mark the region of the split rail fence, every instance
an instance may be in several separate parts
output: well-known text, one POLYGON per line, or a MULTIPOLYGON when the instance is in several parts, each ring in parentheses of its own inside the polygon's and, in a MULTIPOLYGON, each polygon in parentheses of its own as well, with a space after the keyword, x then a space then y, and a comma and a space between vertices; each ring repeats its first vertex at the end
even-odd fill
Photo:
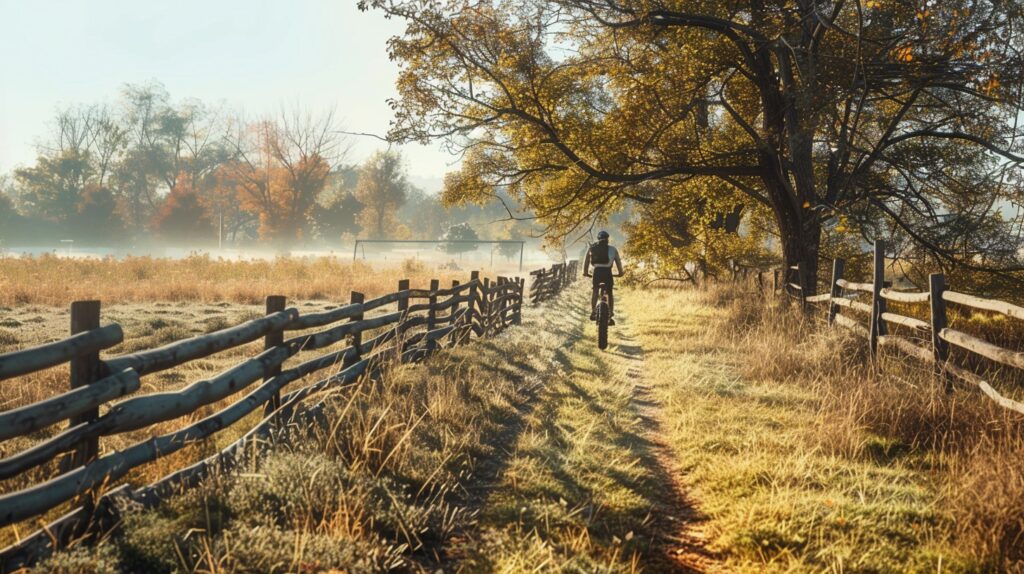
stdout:
POLYGON ((578 260, 571 260, 565 263, 554 264, 552 267, 539 269, 531 272, 532 281, 530 294, 531 300, 534 304, 545 301, 554 297, 568 285, 576 280, 579 274, 578 260))
MULTIPOLYGON (((977 310, 1001 314, 1013 319, 1024 320, 1024 308, 1007 302, 985 298, 952 290, 941 273, 930 274, 928 291, 913 292, 894 289, 884 278, 884 242, 879 241, 874 244, 872 278, 870 282, 855 282, 845 279, 845 260, 833 259, 832 274, 825 293, 807 296, 809 290, 803 269, 799 265, 773 272, 773 290, 780 289, 806 310, 809 304, 825 304, 827 325, 842 327, 865 339, 872 358, 884 347, 896 349, 931 366, 936 373, 946 381, 947 389, 957 380, 979 390, 1002 407, 1024 414, 1024 403, 1003 396, 992 387, 979 370, 959 365, 951 359, 951 346, 964 351, 967 357, 977 356, 1014 369, 1024 369, 1024 351, 1007 349, 984 339, 950 327, 946 307, 951 304, 977 310), (929 319, 925 320, 892 312, 888 307, 891 302, 913 305, 927 305, 929 319), (892 333, 891 326, 899 326, 906 335, 892 333)), ((758 283, 763 284, 759 273, 758 283)))
MULTIPOLYGON (((231 468, 248 445, 264 439, 285 423, 316 411, 299 403, 315 393, 352 384, 389 362, 415 362, 441 348, 464 344, 474 337, 488 337, 521 322, 526 283, 524 278, 481 279, 475 271, 468 282, 441 289, 438 280, 432 280, 429 289, 411 289, 407 279, 399 282, 397 291, 371 300, 354 291, 349 304, 329 310, 302 315, 280 295, 266 298, 266 316, 208 334, 173 342, 163 347, 102 359, 99 353, 123 343, 124 335, 120 324, 101 325, 100 301, 81 301, 71 304, 71 338, 0 356, 0 381, 70 364, 70 391, 35 403, 0 412, 0 441, 26 436, 67 420, 68 427, 24 450, 0 457, 0 480, 12 479, 57 460, 58 473, 43 482, 0 495, 0 528, 38 517, 69 503, 69 512, 0 552, 0 571, 6 572, 28 565, 72 540, 107 530, 116 522, 118 500, 126 499, 149 508, 169 495, 193 485, 215 468, 231 468), (124 484, 97 495, 136 468, 176 452, 216 434, 262 408, 263 418, 240 438, 212 456, 136 490, 124 484), (143 377, 261 340, 265 350, 213 377, 171 392, 139 393, 143 377), (220 402, 244 390, 248 393, 212 414, 175 431, 153 436, 119 451, 100 453, 100 439, 176 419, 220 402), (293 366, 284 366, 296 354, 329 348, 333 350, 293 366), (297 388, 292 383, 321 372, 320 380, 297 388)), ((535 273, 533 300, 548 299, 568 284, 563 264, 535 273)))

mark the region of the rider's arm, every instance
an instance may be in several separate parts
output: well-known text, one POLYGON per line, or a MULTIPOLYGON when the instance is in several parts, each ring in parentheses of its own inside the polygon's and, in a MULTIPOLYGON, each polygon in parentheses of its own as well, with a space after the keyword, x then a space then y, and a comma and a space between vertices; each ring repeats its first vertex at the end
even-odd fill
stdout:
POLYGON ((591 259, 591 254, 589 250, 588 251, 585 258, 583 274, 585 276, 590 276, 589 270, 591 259))
POLYGON ((616 249, 616 254, 614 259, 614 263, 617 269, 619 277, 623 275, 623 270, 622 263, 618 252, 616 249))

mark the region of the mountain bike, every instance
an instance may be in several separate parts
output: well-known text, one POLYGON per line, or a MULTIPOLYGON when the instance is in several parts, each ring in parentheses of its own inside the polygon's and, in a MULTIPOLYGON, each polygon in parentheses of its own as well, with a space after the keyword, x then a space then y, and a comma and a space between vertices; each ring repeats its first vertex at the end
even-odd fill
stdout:
POLYGON ((610 314, 610 308, 607 291, 603 282, 598 287, 598 300, 594 311, 595 311, 598 334, 598 347, 602 350, 606 349, 608 342, 608 330, 610 314))

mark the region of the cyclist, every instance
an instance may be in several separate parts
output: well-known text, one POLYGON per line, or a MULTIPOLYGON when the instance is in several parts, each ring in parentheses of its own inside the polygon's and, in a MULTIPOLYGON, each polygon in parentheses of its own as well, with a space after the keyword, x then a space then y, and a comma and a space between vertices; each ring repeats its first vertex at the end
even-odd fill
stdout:
POLYGON ((598 288, 600 284, 604 284, 608 298, 609 308, 609 325, 614 325, 614 306, 612 265, 616 265, 618 277, 622 275, 622 264, 617 249, 609 244, 609 233, 602 230, 597 235, 598 241, 590 246, 584 262, 584 276, 591 276, 589 269, 593 266, 593 274, 592 309, 591 320, 596 320, 596 308, 598 297, 598 288))

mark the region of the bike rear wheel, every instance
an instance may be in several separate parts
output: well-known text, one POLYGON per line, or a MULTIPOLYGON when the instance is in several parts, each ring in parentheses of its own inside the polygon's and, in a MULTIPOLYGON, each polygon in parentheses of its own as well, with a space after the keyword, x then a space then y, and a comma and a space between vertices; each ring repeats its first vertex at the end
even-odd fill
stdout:
POLYGON ((610 312, 608 303, 605 301, 598 301, 596 312, 597 316, 598 342, 598 347, 602 350, 606 349, 608 342, 608 326, 610 312))

